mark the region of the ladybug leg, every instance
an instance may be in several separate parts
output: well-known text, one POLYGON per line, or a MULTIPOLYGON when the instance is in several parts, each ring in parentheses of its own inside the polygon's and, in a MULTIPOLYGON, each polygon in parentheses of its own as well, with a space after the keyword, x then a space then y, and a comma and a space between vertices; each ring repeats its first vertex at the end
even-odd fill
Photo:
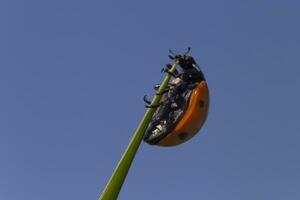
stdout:
POLYGON ((152 102, 147 99, 147 95, 144 95, 143 99, 146 104, 148 105, 152 104, 150 103, 152 102))
POLYGON ((158 105, 151 105, 151 100, 150 102, 147 98, 147 95, 144 95, 143 99, 146 104, 146 106, 144 107, 149 108, 157 108, 163 104, 161 103, 156 104, 158 105))
POLYGON ((177 75, 176 74, 171 72, 168 70, 167 71, 163 71, 165 72, 172 76, 172 77, 177 78, 177 75))
POLYGON ((161 72, 163 72, 171 69, 172 67, 172 65, 170 64, 166 64, 161 70, 161 72))
POLYGON ((159 103, 155 105, 147 105, 144 107, 149 108, 157 108, 161 106, 162 104, 163 103, 159 103))
MULTIPOLYGON (((164 91, 163 91, 159 93, 160 92, 156 92, 156 95, 162 95, 168 92, 170 88, 170 86, 167 86, 164 91)), ((160 84, 156 84, 154 87, 155 90, 158 91, 160 87, 160 84)))
POLYGON ((169 92, 169 88, 168 88, 163 91, 159 93, 158 91, 156 94, 157 95, 162 95, 168 92, 169 92))
POLYGON ((156 84, 153 88, 155 88, 153 89, 157 91, 160 87, 160 84, 156 84))
POLYGON ((170 72, 170 70, 172 67, 172 65, 168 64, 160 70, 162 71, 160 72, 165 72, 172 76, 176 78, 178 74, 178 72, 176 68, 175 71, 173 72, 174 73, 170 72))

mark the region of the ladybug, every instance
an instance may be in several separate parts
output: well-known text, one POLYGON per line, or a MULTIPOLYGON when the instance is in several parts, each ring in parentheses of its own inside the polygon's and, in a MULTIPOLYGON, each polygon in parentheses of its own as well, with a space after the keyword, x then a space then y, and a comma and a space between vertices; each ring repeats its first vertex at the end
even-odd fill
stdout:
MULTIPOLYGON (((171 66, 169 63, 162 71, 169 73, 173 78, 167 89, 158 95, 162 95, 161 99, 158 105, 152 106, 150 100, 149 102, 144 95, 144 100, 147 104, 146 107, 156 108, 155 112, 149 125, 145 133, 143 140, 150 145, 167 146, 173 146, 181 144, 187 141, 197 134, 205 122, 208 114, 209 106, 209 91, 207 83, 203 73, 195 61, 194 58, 188 55, 190 48, 188 48, 187 52, 182 55, 176 54, 171 51, 170 52, 169 58, 177 62, 180 68, 180 72, 176 69, 174 73, 169 72, 171 66)), ((156 90, 160 87, 156 84, 155 88, 156 90)))

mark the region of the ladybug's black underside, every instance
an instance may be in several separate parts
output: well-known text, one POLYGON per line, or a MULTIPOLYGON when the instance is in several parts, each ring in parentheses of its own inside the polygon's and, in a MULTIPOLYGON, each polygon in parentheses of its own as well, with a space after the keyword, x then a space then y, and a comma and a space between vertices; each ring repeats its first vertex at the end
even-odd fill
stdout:
MULTIPOLYGON (((183 116, 187 108, 192 91, 193 90, 186 89, 182 94, 183 100, 178 106, 176 109, 172 109, 168 110, 168 109, 164 103, 156 110, 148 128, 146 132, 143 140, 149 144, 153 145, 157 144, 160 140, 164 138, 172 131, 183 116)), ((161 102, 163 102, 167 98, 167 94, 163 94, 161 102)))

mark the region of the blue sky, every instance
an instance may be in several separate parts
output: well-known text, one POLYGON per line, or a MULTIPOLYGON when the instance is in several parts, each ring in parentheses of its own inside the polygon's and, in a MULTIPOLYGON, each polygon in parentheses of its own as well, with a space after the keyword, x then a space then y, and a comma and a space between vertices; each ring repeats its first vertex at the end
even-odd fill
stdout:
POLYGON ((72 199, 97 199, 105 185, 145 111, 142 99, 144 94, 153 95, 152 86, 162 80, 161 67, 169 61, 167 57, 168 48, 181 52, 188 46, 192 47, 191 55, 195 57, 205 74, 210 88, 211 105, 207 123, 197 136, 185 144, 172 148, 160 148, 142 144, 118 199, 170 199, 177 200, 181 199, 276 200, 286 199, 295 200, 300 198, 300 134, 299 120, 300 108, 299 78, 300 52, 299 1, 286 0, 238 1, 234 0, 224 1, 140 1, 136 0, 120 1, 70 1, 62 0, 44 1, 30 0, 26 1, 4 0, 0 2, 0 155, 0 199, 10 200, 23 199, 33 200, 72 199))

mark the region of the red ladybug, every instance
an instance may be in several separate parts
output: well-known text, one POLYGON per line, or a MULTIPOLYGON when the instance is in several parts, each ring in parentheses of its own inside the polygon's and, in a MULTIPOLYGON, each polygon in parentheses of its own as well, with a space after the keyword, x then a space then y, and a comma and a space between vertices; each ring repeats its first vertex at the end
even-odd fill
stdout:
MULTIPOLYGON (((209 106, 209 92, 207 83, 203 74, 193 58, 186 54, 190 51, 190 47, 184 55, 176 55, 170 51, 174 55, 169 57, 177 62, 182 72, 181 74, 176 70, 174 74, 171 74, 174 78, 169 85, 168 89, 162 93, 162 97, 158 105, 151 122, 147 129, 144 137, 144 141, 151 145, 166 146, 173 146, 181 144, 187 141, 197 134, 205 122, 208 114, 209 106)), ((169 64, 167 68, 171 68, 169 64)), ((164 71, 169 72, 165 68, 164 71)))

